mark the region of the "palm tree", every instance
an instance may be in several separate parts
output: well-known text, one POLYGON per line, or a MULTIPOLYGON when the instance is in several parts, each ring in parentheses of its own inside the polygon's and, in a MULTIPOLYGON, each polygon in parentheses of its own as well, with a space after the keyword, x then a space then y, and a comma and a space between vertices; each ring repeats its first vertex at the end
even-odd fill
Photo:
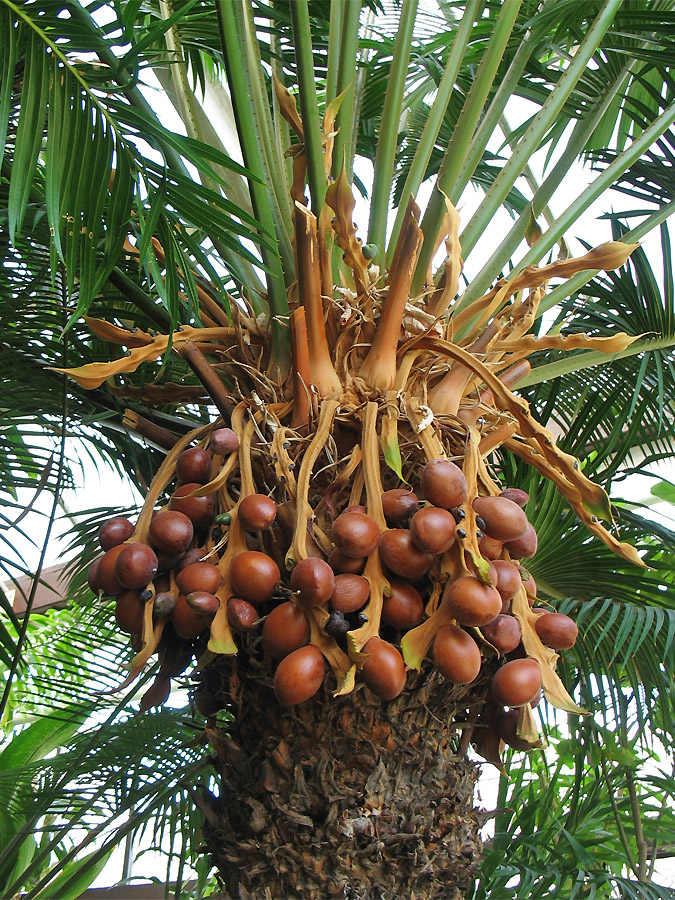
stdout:
MULTIPOLYGON (((7 406, 6 482, 58 493, 74 472, 65 435, 75 429, 95 452, 129 474, 147 495, 132 541, 146 543, 154 505, 165 503, 181 452, 195 441, 208 448, 215 425, 232 427, 238 443, 200 493, 217 497, 215 529, 202 537, 223 578, 212 623, 198 617, 195 631, 156 617, 152 582, 130 666, 134 677, 159 653, 142 709, 158 705, 192 661, 195 705, 205 717, 209 757, 169 758, 185 734, 156 747, 165 789, 147 771, 147 745, 126 718, 103 727, 65 733, 62 769, 52 764, 42 812, 58 810, 75 771, 97 797, 107 797, 119 768, 101 773, 91 761, 93 744, 122 748, 134 773, 120 807, 134 812, 124 831, 170 804, 173 824, 189 798, 203 816, 203 839, 228 896, 465 896, 475 882, 483 815, 474 806, 475 765, 465 758, 470 743, 499 766, 506 726, 498 684, 506 665, 541 674, 547 703, 577 715, 583 706, 599 712, 561 736, 548 705, 536 720, 529 706, 539 685, 518 705, 512 745, 542 748, 539 730, 549 730, 558 765, 540 748, 515 778, 512 799, 529 797, 535 827, 555 846, 556 877, 542 871, 526 840, 524 808, 501 809, 476 897, 515 889, 533 896, 566 896, 590 881, 599 895, 649 896, 658 841, 643 821, 673 781, 636 778, 653 737, 670 744, 674 724, 667 661, 673 657, 672 537, 609 499, 613 481, 672 452, 674 301, 666 219, 673 210, 673 2, 457 2, 383 4, 353 0, 277 2, 17 3, 2 0, 0 110, 4 322, 2 352, 13 371, 7 406), (486 556, 472 500, 498 496, 504 487, 517 487, 541 546, 526 565, 539 587, 537 605, 574 613, 583 636, 556 673, 557 654, 542 644, 524 585, 511 601, 523 644, 506 656, 479 631, 491 616, 462 612, 455 583, 495 597, 486 556), (235 636, 227 600, 248 590, 249 576, 232 585, 234 558, 254 548, 277 562, 284 578, 259 613, 286 606, 310 631, 310 641, 272 668, 258 633, 235 636), (383 507, 382 492, 427 485, 438 459, 461 466, 467 494, 434 505, 456 510, 454 542, 434 555, 417 547, 383 507), (332 615, 293 572, 352 568, 361 555, 370 598, 360 617, 332 615), (612 186, 640 200, 639 208, 611 216, 612 240, 571 256, 578 218, 612 186), (418 582, 426 618, 401 630, 386 609, 393 574, 418 582), (439 629, 483 653, 479 675, 450 678, 441 660, 439 629), (278 508, 275 529, 255 529, 239 510, 256 493, 271 496, 278 508), (663 294, 638 241, 660 225, 664 249, 663 294), (142 85, 148 72, 180 118, 185 135, 168 128, 142 85), (59 442, 50 465, 25 428, 34 415, 59 442), (569 202, 569 171, 585 159, 596 177, 569 202), (347 513, 347 537, 332 525, 341 509, 364 502, 368 515, 347 513), (354 224, 355 188, 368 198, 368 227, 354 224), (347 546, 372 521, 387 538, 347 546), (630 759, 611 753, 634 739, 637 726, 642 738, 630 759), (505 835, 520 837, 520 857, 511 859, 505 835), (306 667, 286 684, 282 675, 300 659, 306 667), (582 776, 590 758, 599 776, 594 786, 582 776), (537 152, 546 159, 539 178, 529 165, 537 152), (481 201, 471 216, 462 209, 474 191, 481 201), (429 195, 423 215, 414 198, 429 195)), ((65 832, 30 850, 28 866, 11 858, 40 816, 20 804, 15 761, 6 775, 19 814, 0 860, 9 895, 27 883, 36 897, 58 870, 43 867, 65 832)), ((30 622, 30 597, 24 621, 0 632, 7 671, 2 709, 16 693, 30 622)), ((111 602, 83 625, 94 646, 110 641, 111 602)), ((71 823, 101 813, 85 788, 71 797, 71 823)), ((51 704, 79 725, 85 704, 77 681, 76 700, 51 704)), ((76 540, 83 565, 93 557, 93 518, 76 540)), ((141 719, 146 741, 172 714, 157 711, 141 719)), ((57 885, 66 894, 82 877, 82 860, 57 885)), ((90 868, 114 845, 114 835, 85 859, 90 868)), ((90 844, 87 840, 62 856, 66 865, 90 844)))

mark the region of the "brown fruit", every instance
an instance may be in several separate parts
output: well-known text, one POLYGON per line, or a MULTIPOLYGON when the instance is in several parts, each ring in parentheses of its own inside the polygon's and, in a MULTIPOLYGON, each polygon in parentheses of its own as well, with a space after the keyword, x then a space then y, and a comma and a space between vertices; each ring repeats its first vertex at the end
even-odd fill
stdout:
POLYGON ((533 600, 537 595, 537 587, 536 582, 532 575, 527 572, 523 569, 520 569, 522 582, 528 596, 528 600, 531 607, 533 600))
POLYGON ((220 605, 219 599, 213 594, 209 592, 199 590, 187 594, 186 601, 189 607, 207 617, 212 618, 217 611, 220 605))
POLYGON ((495 540, 484 534, 478 541, 479 550, 484 557, 489 560, 497 560, 501 555, 503 548, 503 542, 495 540))
POLYGON ((326 603, 332 595, 335 584, 335 577, 332 569, 325 561, 315 558, 309 557, 300 561, 293 570, 290 577, 290 585, 292 590, 297 592, 301 603, 308 606, 320 606, 326 603))
POLYGON ((422 470, 420 477, 420 487, 423 497, 434 505, 448 510, 459 506, 465 501, 467 494, 467 485, 465 477, 461 469, 449 460, 443 459, 436 459, 428 462, 422 470))
POLYGON ((277 506, 273 499, 263 494, 256 493, 242 499, 238 508, 238 519, 244 530, 251 532, 261 531, 271 526, 277 515, 277 506))
POLYGON ((382 620, 387 624, 400 629, 407 629, 415 627, 422 620, 424 613, 424 605, 420 593, 410 584, 404 581, 390 580, 392 592, 391 596, 384 597, 382 609, 382 620))
POLYGON ((102 592, 106 595, 114 595, 120 593, 123 589, 123 587, 117 578, 115 572, 115 567, 118 556, 127 545, 122 544, 114 547, 107 551, 100 560, 97 571, 97 578, 98 584, 102 592))
POLYGON ((222 582, 222 577, 219 568, 211 563, 203 562, 196 562, 181 569, 176 576, 176 582, 181 593, 186 595, 195 591, 205 591, 211 593, 215 593, 222 582))
POLYGON ((363 652, 368 654, 361 671, 365 682, 372 692, 382 699, 387 700, 393 699, 401 693, 406 684, 406 673, 403 658, 397 649, 391 644, 374 635, 363 647, 363 652))
POLYGON ((491 622, 483 626, 481 630, 486 640, 504 654, 512 652, 520 643, 522 635, 520 626, 518 620, 510 615, 500 614, 491 622))
POLYGON ((169 618, 172 614, 175 607, 176 599, 172 594, 166 591, 162 591, 155 594, 153 602, 153 616, 158 619, 163 618, 169 618))
POLYGON ((540 639, 545 646, 555 650, 562 650, 571 648, 576 642, 578 635, 578 628, 576 624, 569 616, 558 613, 546 613, 539 616, 535 622, 535 629, 540 639))
POLYGON ((115 562, 115 578, 125 587, 131 589, 143 589, 152 581, 158 570, 158 562, 156 554, 148 545, 138 543, 124 545, 115 562))
POLYGON ((534 699, 541 687, 542 681, 541 669, 539 664, 536 660, 529 658, 512 660, 504 664, 495 674, 492 681, 491 691, 495 701, 504 706, 519 707, 529 703, 534 699))
POLYGON ((193 538, 194 532, 193 524, 189 517, 181 512, 173 509, 159 511, 152 519, 149 528, 149 538, 152 545, 161 553, 171 556, 179 555, 187 550, 193 538))
POLYGON ((345 555, 336 548, 330 553, 327 562, 336 574, 360 574, 364 569, 366 562, 366 558, 352 558, 345 555))
POLYGON ((131 537, 134 531, 134 527, 130 521, 123 517, 119 516, 110 519, 101 526, 98 536, 100 545, 103 550, 107 551, 118 545, 123 543, 131 537))
POLYGON ((235 555, 231 565, 230 574, 232 590, 238 595, 254 604, 265 602, 271 598, 274 589, 280 580, 280 571, 275 561, 265 554, 258 551, 248 550, 235 555))
POLYGON ((303 702, 313 696, 319 689, 323 681, 325 666, 323 655, 319 649, 312 644, 293 651, 280 662, 274 675, 274 689, 279 702, 283 705, 291 705, 303 702))
POLYGON ((468 633, 455 625, 449 624, 440 627, 436 635, 433 646, 433 658, 435 666, 444 677, 456 684, 468 684, 474 681, 479 673, 482 661, 480 650, 475 642, 468 633))
POLYGON ((98 574, 98 570, 101 558, 96 558, 90 566, 87 573, 87 584, 94 594, 98 594, 99 590, 98 574))
POLYGON ((308 644, 310 637, 310 626, 306 613, 292 601, 286 601, 274 608, 264 620, 262 634, 262 640, 265 650, 272 656, 276 658, 284 657, 298 648, 308 644))
POLYGON ((144 603, 140 598, 140 593, 136 590, 127 590, 117 596, 115 607, 115 616, 117 625, 120 630, 128 634, 136 634, 142 632, 144 615, 144 603))
POLYGON ((206 555, 208 551, 203 547, 196 547, 188 550, 181 558, 176 567, 178 571, 181 571, 192 564, 204 561, 214 564, 217 560, 217 559, 214 555, 205 560, 203 559, 206 555))
POLYGON ((174 609, 172 619, 173 626, 177 634, 181 637, 189 640, 195 638, 209 627, 209 619, 189 606, 185 596, 181 594, 177 599, 174 609))
POLYGON ((430 506, 417 511, 410 520, 410 532, 414 543, 422 551, 433 553, 444 553, 453 543, 456 522, 450 511, 438 507, 430 506))
POLYGON ((154 707, 162 706, 169 697, 171 689, 171 679, 158 675, 141 699, 139 707, 139 712, 144 712, 154 707))
POLYGON ((213 431, 209 444, 209 448, 214 454, 222 456, 228 455, 239 448, 239 440, 237 435, 231 428, 221 428, 213 431))
POLYGON ((376 522, 367 515, 356 512, 344 512, 333 522, 332 536, 338 550, 346 556, 353 558, 361 558, 369 556, 377 547, 380 535, 380 531, 376 522))
POLYGON ((505 497, 518 505, 519 507, 524 508, 529 501, 529 494, 521 489, 515 488, 507 488, 500 493, 500 497, 505 497))
POLYGON ((423 551, 416 547, 413 542, 411 532, 405 529, 392 529, 382 533, 379 544, 380 554, 383 562, 391 572, 404 579, 415 581, 421 578, 429 571, 434 561, 434 555, 423 551))
POLYGON ((485 533, 490 537, 497 540, 506 541, 517 539, 524 534, 529 524, 526 515, 519 506, 507 498, 498 496, 499 497, 479 497, 474 500, 473 507, 477 515, 483 519, 485 526, 485 533))
POLYGON ((504 546, 508 551, 511 556, 518 559, 531 557, 535 555, 538 543, 536 531, 532 525, 528 523, 525 533, 519 538, 505 542, 504 546))
POLYGON ((370 585, 367 579, 358 574, 344 573, 335 576, 333 593, 330 598, 331 605, 334 610, 346 613, 357 611, 365 605, 370 595, 370 585))
POLYGON ((176 463, 176 474, 179 480, 184 483, 196 483, 205 484, 211 480, 211 475, 212 459, 210 454, 200 447, 193 447, 183 451, 179 456, 176 463))
POLYGON ((388 526, 393 527, 402 526, 406 524, 408 520, 418 509, 418 498, 412 491, 405 489, 394 489, 383 492, 382 497, 382 504, 384 516, 388 526))
POLYGON ((506 744, 513 749, 521 751, 528 751, 533 748, 527 741, 517 736, 517 729, 519 713, 517 709, 512 709, 508 710, 502 710, 497 717, 496 724, 500 739, 506 744))
POLYGON ((523 584, 518 568, 510 562, 503 560, 495 560, 490 564, 496 569, 497 579, 495 586, 501 596, 503 601, 511 601, 523 584))
POLYGON ((188 483, 180 486, 173 494, 170 501, 170 509, 181 512, 189 518, 196 529, 202 529, 208 526, 214 518, 216 510, 216 502, 212 494, 200 497, 189 497, 188 495, 202 487, 200 483, 188 483))
POLYGON ((450 604, 448 608, 450 613, 461 625, 481 627, 492 621, 500 613, 502 606, 502 600, 497 590, 481 582, 478 578, 471 576, 464 576, 448 584, 445 590, 445 594, 450 604))
POLYGON ((259 621, 258 613, 254 606, 241 598, 231 597, 227 603, 227 616, 229 625, 234 631, 242 633, 249 633, 253 631, 258 627, 259 621))

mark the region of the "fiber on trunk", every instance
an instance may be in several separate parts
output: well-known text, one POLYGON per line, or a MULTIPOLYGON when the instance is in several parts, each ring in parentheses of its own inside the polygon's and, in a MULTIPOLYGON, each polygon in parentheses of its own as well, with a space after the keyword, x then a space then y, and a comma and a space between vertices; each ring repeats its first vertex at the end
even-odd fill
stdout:
POLYGON ((476 768, 460 753, 461 723, 487 684, 455 688, 436 674, 410 675, 407 690, 390 704, 377 700, 364 685, 348 696, 333 698, 326 689, 309 701, 291 709, 281 709, 266 678, 237 680, 234 668, 220 667, 220 686, 213 670, 206 671, 209 692, 220 691, 236 696, 235 718, 227 731, 214 727, 207 730, 220 774, 219 797, 209 797, 204 837, 228 898, 264 900, 298 897, 320 900, 330 897, 370 900, 395 897, 454 900, 464 897, 474 878, 480 850, 478 832, 482 819, 473 802, 476 768))

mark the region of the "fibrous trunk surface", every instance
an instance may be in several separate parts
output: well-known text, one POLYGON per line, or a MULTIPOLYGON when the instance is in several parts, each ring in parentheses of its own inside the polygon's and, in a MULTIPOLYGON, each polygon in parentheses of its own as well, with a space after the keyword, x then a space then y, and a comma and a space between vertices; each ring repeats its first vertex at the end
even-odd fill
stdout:
MULTIPOLYGON (((282 709, 268 683, 249 679, 228 733, 214 726, 208 732, 221 775, 219 798, 212 798, 205 828, 206 842, 228 897, 262 899, 339 897, 366 900, 395 897, 454 900, 464 897, 474 878, 480 851, 480 812, 473 807, 476 768, 460 752, 462 722, 479 690, 450 689, 438 675, 411 677, 406 691, 394 701, 385 704, 363 687, 346 696, 334 698, 325 690, 298 707, 282 709)), ((211 689, 215 688, 215 672, 209 671, 211 689)))

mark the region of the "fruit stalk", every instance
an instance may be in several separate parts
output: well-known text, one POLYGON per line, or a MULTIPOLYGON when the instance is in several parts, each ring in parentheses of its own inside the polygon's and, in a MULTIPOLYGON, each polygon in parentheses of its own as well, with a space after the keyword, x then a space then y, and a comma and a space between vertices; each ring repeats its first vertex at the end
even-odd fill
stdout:
POLYGON ((187 340, 177 351, 186 361, 206 390, 223 419, 224 424, 229 424, 232 412, 235 407, 235 403, 228 393, 217 372, 206 359, 202 352, 192 341, 187 340))

